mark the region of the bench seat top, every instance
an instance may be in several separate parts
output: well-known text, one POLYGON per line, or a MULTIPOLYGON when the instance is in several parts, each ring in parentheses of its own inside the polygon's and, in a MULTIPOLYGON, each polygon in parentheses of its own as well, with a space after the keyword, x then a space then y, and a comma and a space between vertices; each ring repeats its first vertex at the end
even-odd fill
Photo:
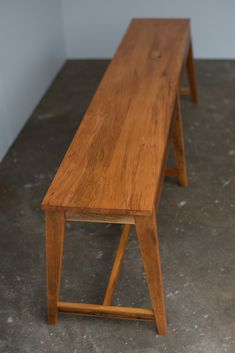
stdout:
POLYGON ((71 209, 87 213, 130 215, 146 215, 152 213, 163 173, 163 167, 173 113, 181 72, 190 38, 190 22, 186 19, 133 19, 130 24, 97 90, 43 201, 42 207, 47 210, 60 208, 66 210, 71 209))

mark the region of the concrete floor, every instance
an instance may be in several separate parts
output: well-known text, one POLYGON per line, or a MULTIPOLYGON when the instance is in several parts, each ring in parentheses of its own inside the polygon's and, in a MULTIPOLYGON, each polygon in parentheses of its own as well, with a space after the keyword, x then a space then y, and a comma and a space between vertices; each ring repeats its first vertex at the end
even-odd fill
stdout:
MULTIPOLYGON (((235 123, 235 61, 197 61, 197 68, 200 102, 194 107, 186 96, 182 100, 188 170, 190 183, 187 189, 180 188, 174 179, 166 180, 158 219, 169 331, 167 336, 157 336, 153 323, 68 316, 61 315, 57 326, 48 326, 46 321, 45 247, 44 219, 40 203, 73 136, 108 64, 108 60, 72 61, 66 64, 15 142, 0 166, 0 226, 1 232, 0 255, 1 268, 0 295, 0 351, 6 353, 36 353, 40 352, 73 353, 128 353, 212 353, 235 352, 235 123)), ((67 224, 62 287, 62 299, 101 303, 120 232, 120 225, 78 224, 67 224)), ((134 227, 130 237, 119 283, 114 302, 119 305, 149 306, 150 304, 134 227)))

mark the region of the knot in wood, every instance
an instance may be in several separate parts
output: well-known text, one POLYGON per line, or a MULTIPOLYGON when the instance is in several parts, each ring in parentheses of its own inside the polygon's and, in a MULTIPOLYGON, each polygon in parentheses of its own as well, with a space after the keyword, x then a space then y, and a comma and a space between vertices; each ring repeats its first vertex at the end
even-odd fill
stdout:
POLYGON ((160 59, 162 56, 160 52, 161 51, 156 50, 152 50, 154 51, 151 51, 150 56, 151 59, 156 60, 160 59))

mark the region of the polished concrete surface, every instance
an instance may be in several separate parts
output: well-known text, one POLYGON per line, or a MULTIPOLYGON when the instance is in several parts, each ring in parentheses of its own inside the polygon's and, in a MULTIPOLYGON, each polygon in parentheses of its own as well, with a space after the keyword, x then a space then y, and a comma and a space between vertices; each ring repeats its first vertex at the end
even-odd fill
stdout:
MULTIPOLYGON (((182 104, 189 183, 189 187, 184 189, 177 185, 177 180, 168 178, 165 183, 158 218, 161 253, 169 331, 168 336, 157 336, 153 323, 60 315, 58 325, 48 326, 46 320, 45 245, 44 218, 40 203, 102 77, 108 64, 107 60, 67 62, 0 165, 0 234, 0 353, 37 353, 41 352, 60 353, 126 353, 212 353, 235 352, 235 132, 235 61, 196 61, 199 93, 199 102, 197 106, 192 105, 188 97, 182 98, 182 104)), ((113 259, 118 242, 121 226, 103 224, 67 223, 62 286, 62 299, 98 303, 102 301, 113 259)), ((134 227, 131 233, 114 302, 118 305, 150 306, 149 298, 134 227)))

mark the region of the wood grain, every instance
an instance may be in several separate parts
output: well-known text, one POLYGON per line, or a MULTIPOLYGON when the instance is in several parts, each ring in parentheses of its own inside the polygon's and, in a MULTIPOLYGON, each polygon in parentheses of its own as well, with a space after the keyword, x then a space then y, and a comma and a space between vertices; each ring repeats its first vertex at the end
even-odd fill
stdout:
POLYGON ((193 52, 192 42, 190 39, 190 44, 189 46, 187 60, 186 65, 188 76, 189 83, 190 89, 191 98, 193 103, 197 103, 197 91, 196 78, 195 67, 194 63, 193 52))
POLYGON ((196 101, 197 97, 191 38, 188 20, 133 19, 115 55, 104 76, 75 136, 41 205, 46 210, 46 236, 48 292, 48 322, 54 324, 57 319, 58 311, 83 315, 100 316, 129 319, 155 320, 159 334, 167 334, 167 326, 156 220, 156 214, 165 175, 178 176, 181 185, 187 186, 187 178, 184 151, 183 132, 179 98, 177 94, 189 92, 179 87, 181 73, 186 64, 192 100, 196 101), (104 299, 104 305, 63 302, 59 300, 59 292, 62 263, 65 220, 120 223, 126 224, 123 231, 104 299), (153 309, 121 307, 115 307, 110 305, 118 278, 130 227, 135 222, 153 309), (173 139, 177 168, 166 168, 168 151, 171 139, 173 139))
POLYGON ((136 226, 137 234, 140 246, 141 254, 143 261, 145 272, 147 277, 147 281, 151 299, 158 333, 163 335, 167 333, 167 324, 165 308, 165 304, 163 287, 159 247, 158 240, 157 227, 156 222, 155 215, 154 213, 151 217, 147 216, 136 216, 136 226))
POLYGON ((78 130, 54 179, 42 204, 43 208, 50 209, 76 210, 81 212, 120 215, 151 215, 161 179, 162 165, 168 141, 176 94, 178 90, 180 77, 190 38, 189 20, 175 20, 133 19, 122 41, 97 90, 78 130))
POLYGON ((73 209, 74 210, 69 210, 65 212, 65 216, 66 220, 71 221, 91 222, 104 223, 128 224, 134 224, 134 217, 130 215, 115 215, 115 216, 108 214, 98 214, 92 213, 92 214, 79 211, 77 211, 73 209))
POLYGON ((175 119, 173 129, 173 142, 175 155, 176 163, 177 163, 178 175, 180 185, 186 187, 188 184, 188 180, 186 168, 184 144, 183 127, 182 120, 180 104, 180 100, 178 96, 176 99, 176 104, 175 119))
POLYGON ((152 309, 140 308, 121 307, 115 306, 109 306, 94 304, 77 303, 65 302, 60 301, 57 305, 60 312, 77 314, 80 315, 84 315, 100 317, 104 317, 124 319, 132 320, 143 320, 150 321, 154 320, 154 315, 152 309))
POLYGON ((60 282, 62 263, 63 247, 64 237, 64 215, 62 211, 47 211, 45 215, 46 225, 46 249, 47 271, 47 291, 48 313, 48 324, 56 324, 58 315, 57 302, 59 299, 59 292, 60 282))
POLYGON ((165 176, 171 177, 176 176, 178 176, 179 172, 177 168, 167 168, 165 172, 165 176))

